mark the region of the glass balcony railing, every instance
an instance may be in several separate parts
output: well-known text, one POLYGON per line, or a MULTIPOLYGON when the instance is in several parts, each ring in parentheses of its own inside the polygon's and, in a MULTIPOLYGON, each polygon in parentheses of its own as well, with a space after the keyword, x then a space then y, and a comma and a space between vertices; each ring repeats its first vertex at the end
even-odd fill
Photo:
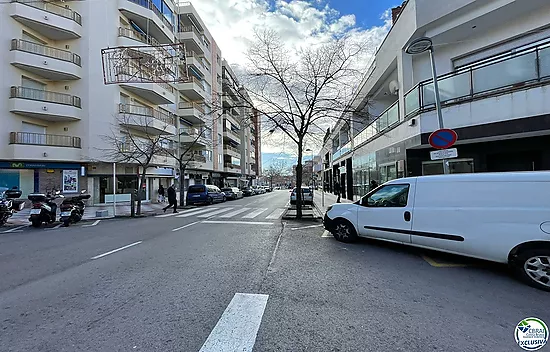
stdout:
POLYGON ((400 121, 399 110, 399 106, 398 102, 396 102, 383 112, 379 117, 374 120, 359 133, 354 137, 354 148, 364 143, 386 130, 391 128, 400 121))
MULTIPOLYGON (((438 78, 438 82, 442 105, 450 104, 499 93, 509 90, 521 89, 530 84, 544 81, 550 79, 550 42, 499 57, 486 60, 470 67, 438 78)), ((420 83, 405 95, 405 112, 408 117, 422 110, 435 107, 433 82, 429 80, 420 83)))
POLYGON ((81 66, 81 57, 78 55, 66 50, 59 49, 36 43, 21 39, 12 39, 11 44, 11 50, 15 50, 27 52, 68 62, 81 66))
POLYGON ((173 32, 173 27, 172 23, 168 20, 151 0, 128 0, 131 2, 139 5, 150 10, 152 10, 163 23, 165 25, 173 32))
POLYGON ((67 147, 74 148, 81 148, 81 138, 77 137, 61 135, 43 134, 39 133, 19 132, 10 132, 10 144, 36 145, 43 146, 67 147))

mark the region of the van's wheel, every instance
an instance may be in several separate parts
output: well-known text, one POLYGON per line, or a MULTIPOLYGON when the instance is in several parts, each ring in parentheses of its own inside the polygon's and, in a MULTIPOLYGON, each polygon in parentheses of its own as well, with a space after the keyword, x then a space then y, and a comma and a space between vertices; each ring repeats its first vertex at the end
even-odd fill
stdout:
POLYGON ((226 200, 226 196, 223 196, 222 202, 226 202, 227 198, 226 200))
POLYGON ((32 222, 32 226, 36 228, 42 227, 41 226, 41 221, 37 220, 33 220, 32 222))
POLYGON ((212 197, 208 197, 208 204, 211 205, 213 204, 213 200, 212 197))
POLYGON ((514 270, 520 279, 529 285, 536 288, 547 291, 550 291, 550 248, 544 248, 540 249, 531 249, 520 252, 515 259, 513 263, 514 270))
POLYGON ((352 224, 348 221, 343 219, 336 219, 335 222, 334 227, 332 231, 333 236, 339 241, 347 243, 351 243, 357 241, 357 234, 355 229, 352 224))

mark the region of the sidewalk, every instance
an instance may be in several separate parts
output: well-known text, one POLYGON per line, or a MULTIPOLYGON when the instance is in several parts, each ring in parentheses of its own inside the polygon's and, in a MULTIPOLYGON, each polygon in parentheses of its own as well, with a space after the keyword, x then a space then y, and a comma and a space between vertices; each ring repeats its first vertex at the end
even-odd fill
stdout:
MULTIPOLYGON (((328 207, 331 205, 336 203, 338 197, 335 195, 331 193, 327 192, 324 193, 324 207, 322 206, 323 192, 322 190, 317 190, 319 191, 315 191, 314 198, 314 204, 315 206, 321 214, 323 217, 328 207)), ((343 203, 353 203, 353 201, 341 197, 340 202, 343 203)))
MULTIPOLYGON (((113 217, 113 206, 106 203, 105 205, 87 206, 84 213, 83 220, 90 220, 108 218, 113 217), (95 216, 97 211, 106 211, 108 212, 106 216, 100 217, 95 216)), ((30 207, 25 207, 22 211, 15 214, 8 220, 7 225, 22 225, 30 223, 29 222, 30 207)), ((165 203, 142 203, 141 208, 142 215, 150 215, 160 213, 162 213, 162 208, 169 204, 165 203)), ((116 216, 130 216, 131 212, 130 202, 126 203, 118 203, 116 206, 116 216)), ((58 207, 58 212, 57 219, 59 216, 59 204, 58 207)))

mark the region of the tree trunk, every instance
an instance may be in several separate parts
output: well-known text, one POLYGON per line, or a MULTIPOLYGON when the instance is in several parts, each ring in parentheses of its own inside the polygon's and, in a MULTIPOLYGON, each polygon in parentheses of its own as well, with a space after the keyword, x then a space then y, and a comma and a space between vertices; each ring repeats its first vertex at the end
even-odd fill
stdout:
POLYGON ((185 167, 180 159, 179 167, 180 175, 179 179, 180 189, 180 197, 179 201, 180 207, 183 207, 185 204, 185 197, 184 192, 185 194, 184 183, 184 177, 185 167))
POLYGON ((296 170, 296 218, 301 220, 302 216, 302 195, 301 188, 303 176, 302 173, 303 168, 302 164, 303 150, 303 140, 299 138, 298 149, 298 154, 296 170))
POLYGON ((146 168, 144 168, 144 170, 140 178, 140 182, 138 186, 137 202, 137 206, 136 213, 138 216, 141 215, 141 208, 143 196, 145 195, 145 191, 146 189, 142 187, 146 182, 146 168))

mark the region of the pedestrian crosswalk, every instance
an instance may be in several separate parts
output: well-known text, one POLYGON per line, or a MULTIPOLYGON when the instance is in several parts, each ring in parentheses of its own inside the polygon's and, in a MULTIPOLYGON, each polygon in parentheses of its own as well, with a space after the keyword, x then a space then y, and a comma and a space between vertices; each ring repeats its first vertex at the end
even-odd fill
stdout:
POLYGON ((177 217, 175 218, 188 218, 195 217, 199 219, 209 219, 213 218, 228 219, 234 219, 232 220, 241 219, 247 221, 262 219, 269 220, 276 220, 280 218, 286 210, 283 208, 278 208, 274 209, 264 208, 240 207, 210 207, 209 207, 184 210, 177 213, 164 214, 155 216, 158 218, 177 217))

